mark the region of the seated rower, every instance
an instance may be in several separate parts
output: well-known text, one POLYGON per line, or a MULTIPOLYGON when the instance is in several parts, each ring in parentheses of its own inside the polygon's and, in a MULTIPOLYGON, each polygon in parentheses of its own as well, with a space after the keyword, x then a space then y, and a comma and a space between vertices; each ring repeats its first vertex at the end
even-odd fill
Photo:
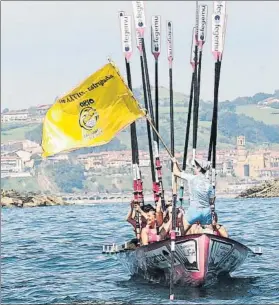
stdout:
POLYGON ((216 223, 210 225, 214 232, 214 234, 220 236, 228 238, 229 236, 229 235, 226 229, 223 225, 218 224, 218 216, 216 212, 214 212, 215 215, 214 216, 216 223))
POLYGON ((198 223, 194 223, 194 225, 193 223, 187 231, 185 235, 200 234, 204 233, 203 230, 202 226, 198 223))
POLYGON ((127 221, 130 223, 130 221, 134 219, 135 217, 134 202, 134 200, 131 200, 130 205, 130 209, 127 215, 126 220, 127 221))
POLYGON ((188 231, 186 235, 197 234, 201 234, 206 233, 213 234, 219 236, 228 238, 229 236, 224 226, 217 223, 218 219, 217 213, 215 213, 216 224, 214 226, 213 224, 207 225, 202 225, 198 223, 193 224, 188 231))
POLYGON ((142 209, 141 208, 138 204, 135 203, 134 206, 136 211, 138 211, 145 219, 145 224, 148 217, 147 213, 152 210, 155 210, 157 226, 160 227, 163 221, 163 215, 161 207, 161 198, 160 198, 156 206, 156 211, 154 208, 151 204, 144 205, 142 209))
POLYGON ((158 230, 159 228, 156 223, 155 211, 154 207, 152 211, 151 209, 147 214, 147 225, 142 229, 141 234, 141 241, 142 245, 147 245, 154 242, 160 241, 160 235, 158 234, 158 230))
POLYGON ((132 200, 130 204, 130 210, 127 215, 126 220, 127 221, 136 229, 136 211, 138 211, 141 217, 140 218, 141 227, 143 227, 146 225, 147 213, 149 210, 153 208, 150 204, 144 206, 142 210, 139 205, 133 200, 132 200))
MULTIPOLYGON (((168 200, 168 202, 166 206, 166 210, 163 214, 163 223, 161 227, 160 228, 160 233, 161 239, 165 239, 168 236, 171 229, 172 221, 172 200, 168 200)), ((179 236, 180 235, 185 235, 185 228, 187 228, 187 225, 184 218, 184 212, 182 208, 176 208, 176 227, 180 232, 179 236)))
POLYGON ((126 222, 127 221, 133 226, 135 235, 136 235, 136 239, 139 243, 140 237, 140 233, 141 227, 145 226, 146 222, 146 218, 142 214, 140 217, 140 214, 135 212, 135 202, 133 199, 130 203, 130 209, 126 218, 126 222))
POLYGON ((163 222, 163 218, 162 205, 161 197, 159 197, 159 199, 156 205, 156 218, 157 226, 159 227, 161 226, 163 222))
POLYGON ((185 219, 184 214, 184 209, 182 207, 178 207, 180 208, 177 208, 177 212, 176 213, 177 217, 177 221, 176 225, 178 229, 180 232, 179 236, 184 236, 186 231, 188 227, 188 224, 185 219))
MULTIPOLYGON (((148 217, 148 212, 151 211, 155 211, 155 210, 151 204, 149 204, 145 205, 141 208, 139 204, 132 200, 130 204, 130 211, 129 211, 126 219, 134 228, 135 233, 137 236, 137 230, 136 226, 137 226, 136 216, 136 212, 139 212, 140 216, 139 223, 140 221, 140 228, 142 229, 146 226, 148 217)), ((163 220, 163 214, 161 208, 161 199, 160 199, 156 207, 156 218, 158 229, 161 224, 162 224, 163 220)))
POLYGON ((172 201, 170 200, 168 200, 168 202, 166 206, 166 210, 163 213, 163 222, 160 228, 160 236, 162 240, 168 237, 171 229, 172 213, 172 201))

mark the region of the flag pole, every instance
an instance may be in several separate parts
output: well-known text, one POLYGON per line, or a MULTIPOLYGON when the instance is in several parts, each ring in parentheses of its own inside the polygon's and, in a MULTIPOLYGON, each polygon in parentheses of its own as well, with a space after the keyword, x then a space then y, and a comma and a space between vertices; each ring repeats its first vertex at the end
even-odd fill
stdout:
POLYGON ((166 150, 168 154, 173 161, 174 162, 176 162, 176 160, 174 156, 172 155, 171 151, 166 144, 161 136, 156 129, 156 128, 153 123, 148 113, 147 114, 146 112, 145 117, 156 134, 164 147, 166 150))

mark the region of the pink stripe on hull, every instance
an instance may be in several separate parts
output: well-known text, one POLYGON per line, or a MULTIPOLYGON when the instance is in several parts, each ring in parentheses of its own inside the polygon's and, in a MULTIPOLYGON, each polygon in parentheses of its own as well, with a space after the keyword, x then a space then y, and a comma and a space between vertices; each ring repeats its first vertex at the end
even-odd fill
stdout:
POLYGON ((199 271, 197 272, 193 272, 191 273, 191 277, 195 283, 195 284, 199 285, 204 283, 207 272, 207 266, 209 251, 209 245, 210 239, 205 235, 201 235, 197 240, 198 245, 197 246, 199 252, 198 253, 198 263, 199 271))

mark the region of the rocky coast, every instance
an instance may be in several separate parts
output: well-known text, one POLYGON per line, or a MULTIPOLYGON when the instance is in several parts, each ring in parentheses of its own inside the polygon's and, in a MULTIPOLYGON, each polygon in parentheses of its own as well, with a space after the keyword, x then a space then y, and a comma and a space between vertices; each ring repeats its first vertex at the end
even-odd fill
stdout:
POLYGON ((43 194, 30 192, 24 193, 20 193, 14 190, 1 190, 1 205, 2 207, 11 208, 16 207, 20 208, 25 207, 36 207, 43 206, 66 205, 70 205, 61 199, 63 198, 56 196, 43 194))
POLYGON ((244 191, 237 196, 237 198, 270 198, 279 197, 279 179, 274 179, 276 180, 272 180, 266 181, 262 184, 258 186, 252 187, 244 191))

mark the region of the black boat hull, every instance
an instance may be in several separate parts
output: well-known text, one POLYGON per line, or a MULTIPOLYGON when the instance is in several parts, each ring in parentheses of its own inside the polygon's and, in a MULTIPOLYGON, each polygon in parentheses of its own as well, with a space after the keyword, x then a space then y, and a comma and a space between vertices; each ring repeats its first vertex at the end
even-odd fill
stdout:
MULTIPOLYGON (((242 264, 251 250, 240 243, 231 239, 208 234, 197 234, 177 237, 176 241, 175 262, 175 283, 180 283, 193 286, 200 286, 214 282, 221 275, 228 275, 242 264)), ((170 271, 170 263, 171 255, 170 240, 165 240, 137 248, 136 250, 124 252, 119 254, 123 263, 132 275, 139 275, 148 280, 159 282, 168 282, 170 271)))

